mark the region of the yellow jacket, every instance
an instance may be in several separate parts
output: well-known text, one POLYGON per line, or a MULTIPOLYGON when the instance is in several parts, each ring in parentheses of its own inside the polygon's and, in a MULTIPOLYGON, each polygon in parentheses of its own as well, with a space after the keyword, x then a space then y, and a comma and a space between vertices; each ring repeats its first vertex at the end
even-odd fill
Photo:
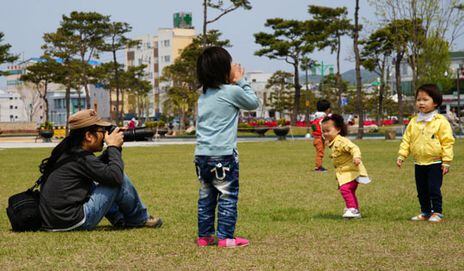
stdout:
POLYGON ((415 164, 422 165, 428 165, 439 162, 443 162, 443 165, 449 166, 453 158, 453 145, 455 141, 453 136, 451 127, 447 119, 443 115, 436 113, 431 120, 425 123, 425 121, 417 122, 417 116, 411 119, 404 134, 400 146, 398 159, 405 160, 411 153, 414 158, 415 164))
POLYGON ((336 175, 337 180, 340 186, 346 183, 350 182, 354 180, 360 176, 368 176, 367 171, 362 162, 357 167, 353 162, 353 158, 361 158, 361 153, 359 147, 352 143, 349 139, 339 135, 337 135, 332 142, 329 143, 329 147, 332 152, 330 157, 333 161, 335 169, 336 175))

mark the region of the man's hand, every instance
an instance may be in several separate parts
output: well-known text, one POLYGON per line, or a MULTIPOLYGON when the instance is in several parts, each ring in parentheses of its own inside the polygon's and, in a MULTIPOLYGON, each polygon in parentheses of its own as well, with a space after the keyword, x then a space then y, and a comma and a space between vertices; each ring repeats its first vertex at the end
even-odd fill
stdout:
POLYGON ((123 144, 124 143, 123 138, 123 132, 119 130, 121 129, 118 127, 117 126, 111 134, 110 135, 107 131, 105 134, 105 141, 108 146, 114 146, 120 148, 123 144))
POLYGON ((229 82, 232 84, 235 84, 243 78, 245 70, 244 72, 244 70, 241 66, 240 64, 232 64, 229 78, 229 82))
POLYGON ((399 159, 397 159, 396 164, 398 167, 399 168, 403 167, 402 166, 403 160, 399 159))
POLYGON ((449 172, 449 166, 442 165, 441 167, 442 169, 442 174, 445 175, 449 172))
POLYGON ((361 158, 357 157, 356 157, 354 159, 353 157, 353 162, 357 167, 361 162, 361 158))

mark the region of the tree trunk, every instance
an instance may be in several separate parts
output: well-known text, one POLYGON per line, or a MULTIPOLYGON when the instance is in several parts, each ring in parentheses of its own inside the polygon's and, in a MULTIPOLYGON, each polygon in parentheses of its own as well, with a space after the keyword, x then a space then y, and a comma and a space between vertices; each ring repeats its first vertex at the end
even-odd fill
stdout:
POLYGON ((384 57, 380 71, 380 80, 379 95, 378 108, 378 112, 376 120, 377 124, 379 127, 382 126, 383 122, 383 101, 385 90, 385 71, 386 61, 386 57, 384 57))
POLYGON ((412 78, 411 87, 413 92, 415 89, 418 76, 417 73, 417 55, 419 47, 418 32, 416 20, 417 20, 417 15, 416 13, 417 9, 417 5, 416 0, 411 0, 411 3, 413 27, 412 36, 413 34, 413 41, 410 60, 410 66, 412 70, 412 78))
POLYGON ((66 111, 66 136, 68 135, 69 131, 69 125, 70 107, 70 97, 71 87, 72 86, 68 85, 66 87, 65 97, 66 111))
POLYGON ((341 38, 339 35, 337 38, 337 72, 335 77, 336 83, 336 85, 338 89, 338 105, 340 109, 340 112, 343 112, 342 107, 342 94, 343 90, 342 87, 342 83, 340 71, 340 58, 341 42, 341 38))
POLYGON ((376 120, 377 124, 379 127, 382 126, 383 122, 383 100, 384 94, 385 84, 382 79, 381 81, 379 91, 378 111, 378 114, 376 120))
POLYGON ((112 102, 112 88, 110 87, 108 88, 109 98, 109 109, 110 117, 111 119, 113 115, 112 102))
POLYGON ((358 18, 359 16, 359 0, 356 0, 355 15, 354 42, 355 61, 356 61, 355 69, 356 73, 357 105, 357 109, 359 118, 359 122, 357 138, 362 140, 364 132, 364 126, 363 124, 364 120, 364 116, 362 100, 362 85, 360 67, 360 55, 358 46, 359 30, 358 18))
MULTIPOLYGON (((116 119, 118 123, 120 120, 119 102, 120 87, 119 84, 119 73, 118 64, 116 56, 116 50, 113 49, 112 53, 113 57, 114 69, 114 76, 116 87, 116 119)), ((111 97, 110 99, 110 105, 111 103, 111 97)))
POLYGON ((120 113, 121 117, 120 116, 119 122, 123 122, 124 120, 124 90, 121 90, 121 109, 120 113))
POLYGON ((395 70, 396 88, 398 100, 398 108, 399 114, 398 118, 400 125, 403 125, 403 104, 401 84, 401 76, 400 71, 401 73, 401 66, 400 68, 402 56, 401 54, 397 54, 396 56, 395 63, 395 70))
POLYGON ((203 13, 203 20, 204 18, 203 25, 203 39, 202 43, 204 49, 205 48, 207 43, 207 39, 206 35, 207 31, 207 7, 208 9, 207 2, 209 0, 204 0, 203 3, 204 8, 203 13))
POLYGON ((48 88, 48 84, 49 83, 45 82, 44 87, 44 93, 43 98, 44 104, 45 118, 45 122, 49 123, 49 116, 48 111, 49 113, 49 105, 47 97, 48 88))
POLYGON ((296 59, 294 65, 294 78, 295 90, 293 114, 292 113, 291 125, 295 125, 300 109, 300 101, 301 91, 301 87, 299 83, 299 63, 298 59, 296 59))
POLYGON ((87 80, 85 80, 84 85, 85 94, 86 100, 86 109, 90 109, 91 108, 90 99, 89 91, 88 87, 87 80))
POLYGON ((310 125, 309 116, 309 92, 308 79, 309 81, 308 67, 306 67, 305 72, 306 89, 305 100, 305 120, 307 127, 307 133, 309 134, 310 125))

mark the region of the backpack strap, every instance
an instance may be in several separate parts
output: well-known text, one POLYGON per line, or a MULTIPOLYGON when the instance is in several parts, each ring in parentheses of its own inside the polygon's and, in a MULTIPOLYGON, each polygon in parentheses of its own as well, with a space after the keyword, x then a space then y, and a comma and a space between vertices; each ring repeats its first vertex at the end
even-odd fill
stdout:
MULTIPOLYGON (((58 161, 53 167, 53 168, 50 173, 54 171, 64 165, 70 162, 75 161, 81 156, 79 155, 71 155, 58 161)), ((48 177, 48 175, 46 176, 43 174, 38 178, 32 187, 27 190, 31 190, 31 191, 35 189, 45 182, 48 177)))

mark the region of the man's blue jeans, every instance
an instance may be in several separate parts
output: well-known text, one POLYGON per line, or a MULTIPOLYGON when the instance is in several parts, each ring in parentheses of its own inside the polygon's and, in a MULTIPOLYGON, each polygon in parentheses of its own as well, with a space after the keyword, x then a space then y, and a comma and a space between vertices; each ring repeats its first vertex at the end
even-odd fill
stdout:
POLYGON ((237 207, 239 188, 239 168, 238 155, 234 153, 234 155, 220 156, 195 156, 195 163, 197 174, 201 185, 199 190, 198 211, 198 236, 203 237, 210 236, 215 234, 215 230, 214 226, 215 218, 216 205, 218 205, 218 217, 217 236, 219 239, 234 238, 234 234, 237 217, 237 207))
POLYGON ((118 187, 100 185, 96 185, 90 196, 90 199, 84 204, 85 222, 77 230, 91 230, 95 228, 102 219, 106 216, 110 222, 114 225, 129 227, 135 227, 143 225, 147 221, 148 217, 147 209, 143 204, 136 190, 127 175, 125 175, 122 185, 118 187))

